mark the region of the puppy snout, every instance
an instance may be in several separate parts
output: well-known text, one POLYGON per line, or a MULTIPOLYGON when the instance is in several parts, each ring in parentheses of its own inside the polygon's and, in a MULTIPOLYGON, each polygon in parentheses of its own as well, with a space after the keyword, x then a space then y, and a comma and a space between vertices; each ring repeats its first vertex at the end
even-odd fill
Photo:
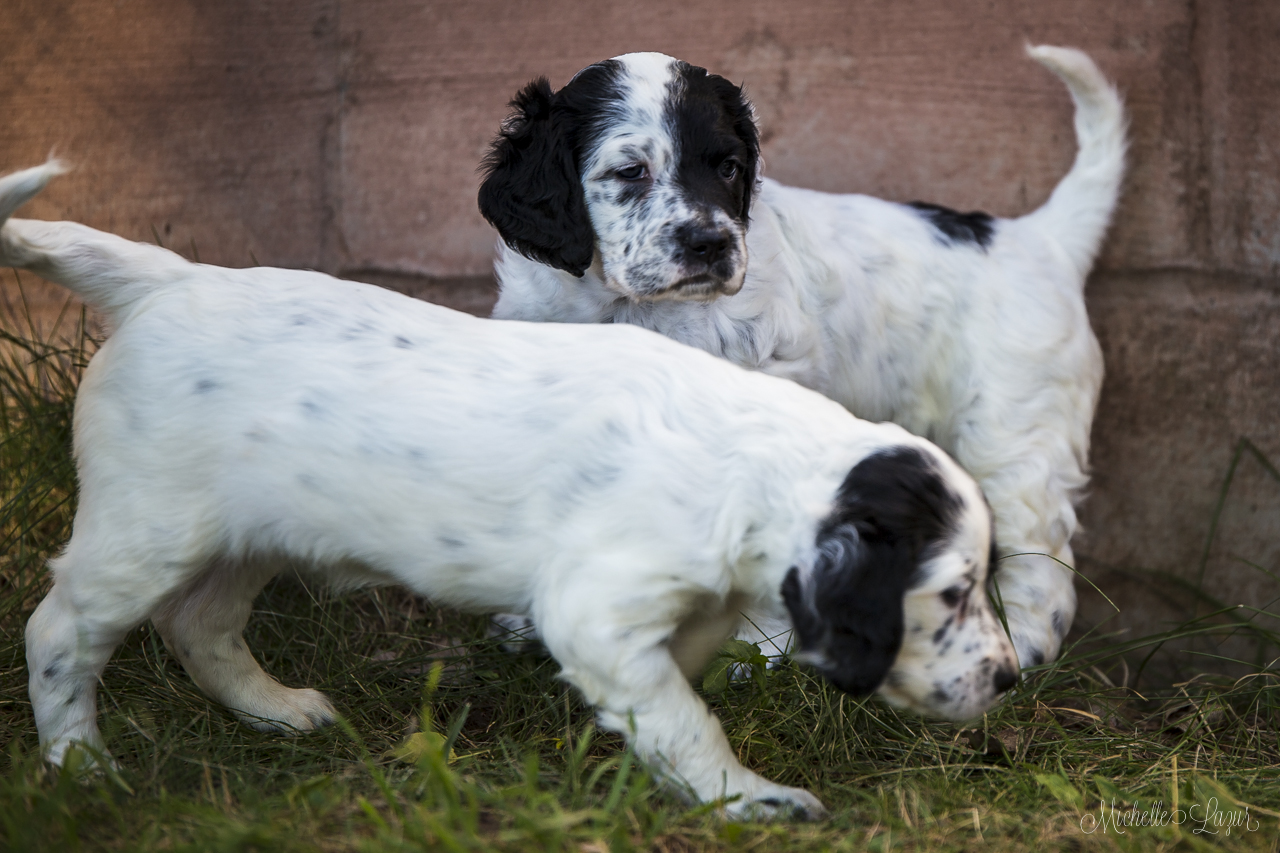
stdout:
POLYGON ((998 694, 1006 692, 1014 686, 1018 680, 1018 675, 1015 669, 1007 667, 1001 667, 995 672, 994 679, 995 692, 998 694))
POLYGON ((709 266, 715 263, 725 254, 731 243, 731 235, 725 230, 720 228, 693 224, 681 226, 677 233, 677 239, 683 253, 684 259, 688 264, 709 266))

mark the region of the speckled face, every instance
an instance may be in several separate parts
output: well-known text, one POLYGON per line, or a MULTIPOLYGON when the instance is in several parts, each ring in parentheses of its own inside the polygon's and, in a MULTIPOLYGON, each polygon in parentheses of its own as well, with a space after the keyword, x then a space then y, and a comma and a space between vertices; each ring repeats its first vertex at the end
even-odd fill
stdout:
POLYGON ((742 286, 747 260, 745 235, 758 158, 758 140, 750 109, 739 88, 724 79, 660 54, 647 53, 619 56, 618 100, 609 105, 609 116, 597 126, 594 145, 582 153, 580 164, 583 191, 606 287, 634 300, 703 300, 737 292, 742 286))
POLYGON ((862 459, 848 473, 816 533, 813 565, 792 567, 780 590, 795 629, 796 659, 812 665, 839 688, 858 696, 876 691, 891 703, 930 715, 960 721, 982 714, 1016 683, 1018 670, 1013 646, 994 613, 984 587, 995 553, 991 513, 976 483, 939 450, 905 445, 887 447, 862 459))
MULTIPOLYGON (((988 572, 994 568, 995 552, 988 537, 984 541, 958 542, 923 568, 924 582, 904 595, 904 631, 901 650, 879 691, 891 703, 955 721, 971 720, 985 712, 1016 682, 1018 668, 1014 650, 991 604, 986 587, 988 572)), ((974 539, 981 527, 970 526, 957 531, 958 538, 974 539)))

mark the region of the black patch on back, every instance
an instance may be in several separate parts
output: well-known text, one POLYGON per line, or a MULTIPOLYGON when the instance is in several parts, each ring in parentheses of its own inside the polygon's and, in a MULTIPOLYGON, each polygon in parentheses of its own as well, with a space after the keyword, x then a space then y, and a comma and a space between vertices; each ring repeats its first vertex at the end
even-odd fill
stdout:
POLYGON ((995 218, 985 212, 975 211, 964 213, 942 206, 914 200, 907 205, 916 211, 933 226, 943 239, 943 243, 949 245, 968 243, 984 250, 990 245, 994 232, 995 218))
POLYGON ((900 447, 870 455, 851 470, 838 491, 834 508, 816 532, 817 557, 810 580, 812 589, 802 589, 798 568, 791 569, 781 590, 793 622, 800 651, 822 658, 821 673, 841 689, 858 696, 871 692, 885 679, 900 649, 904 630, 903 596, 917 582, 920 563, 932 556, 953 532, 964 502, 947 486, 933 462, 917 448, 900 447))
POLYGON ((747 222, 758 170, 759 156, 759 137, 750 106, 741 88, 722 77, 709 73, 703 68, 676 61, 676 76, 669 86, 669 94, 663 120, 676 145, 677 161, 676 181, 686 190, 686 197, 696 204, 721 207, 737 220, 747 222), (730 158, 740 165, 736 177, 727 181, 720 173, 721 166, 730 158))
POLYGON ((538 78, 517 94, 511 105, 512 111, 481 166, 484 177, 478 196, 480 210, 509 246, 525 256, 581 277, 593 260, 595 236, 589 220, 580 175, 581 157, 594 143, 614 113, 619 97, 620 63, 610 60, 586 68, 561 90, 553 92, 546 78, 538 78))

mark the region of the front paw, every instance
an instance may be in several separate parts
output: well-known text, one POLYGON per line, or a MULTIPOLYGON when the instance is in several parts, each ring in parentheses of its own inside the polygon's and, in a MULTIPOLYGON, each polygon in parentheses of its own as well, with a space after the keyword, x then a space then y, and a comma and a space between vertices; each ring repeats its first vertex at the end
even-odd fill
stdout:
POLYGON ((491 614, 487 633, 488 637, 501 640, 500 649, 509 654, 530 654, 545 657, 548 653, 539 636, 535 624, 530 617, 521 614, 491 614))
POLYGON ((810 821, 820 820, 826 816, 827 810, 818 798, 804 789, 779 786, 770 786, 751 795, 727 804, 724 809, 726 816, 734 820, 751 821, 791 820, 810 821))
POLYGON ((233 713, 245 724, 258 731, 294 735, 331 725, 339 715, 331 702, 322 692, 312 689, 294 689, 276 685, 267 696, 255 697, 255 702, 244 710, 233 708, 233 713))

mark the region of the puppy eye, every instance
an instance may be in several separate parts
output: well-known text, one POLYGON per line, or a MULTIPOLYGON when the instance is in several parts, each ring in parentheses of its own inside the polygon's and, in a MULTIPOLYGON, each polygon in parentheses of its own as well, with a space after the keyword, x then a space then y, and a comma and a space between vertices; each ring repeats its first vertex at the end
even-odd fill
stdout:
POLYGON ((736 177, 741 166, 736 160, 728 159, 722 162, 718 170, 720 176, 726 180, 731 180, 736 177))
POLYGON ((615 171, 615 175, 619 178, 626 181, 637 181, 642 179, 647 176, 647 168, 642 164, 634 164, 615 171))
POLYGON ((961 586, 953 586, 941 592, 940 596, 945 604, 949 607, 953 608, 957 606, 965 595, 969 592, 969 587, 961 586))

